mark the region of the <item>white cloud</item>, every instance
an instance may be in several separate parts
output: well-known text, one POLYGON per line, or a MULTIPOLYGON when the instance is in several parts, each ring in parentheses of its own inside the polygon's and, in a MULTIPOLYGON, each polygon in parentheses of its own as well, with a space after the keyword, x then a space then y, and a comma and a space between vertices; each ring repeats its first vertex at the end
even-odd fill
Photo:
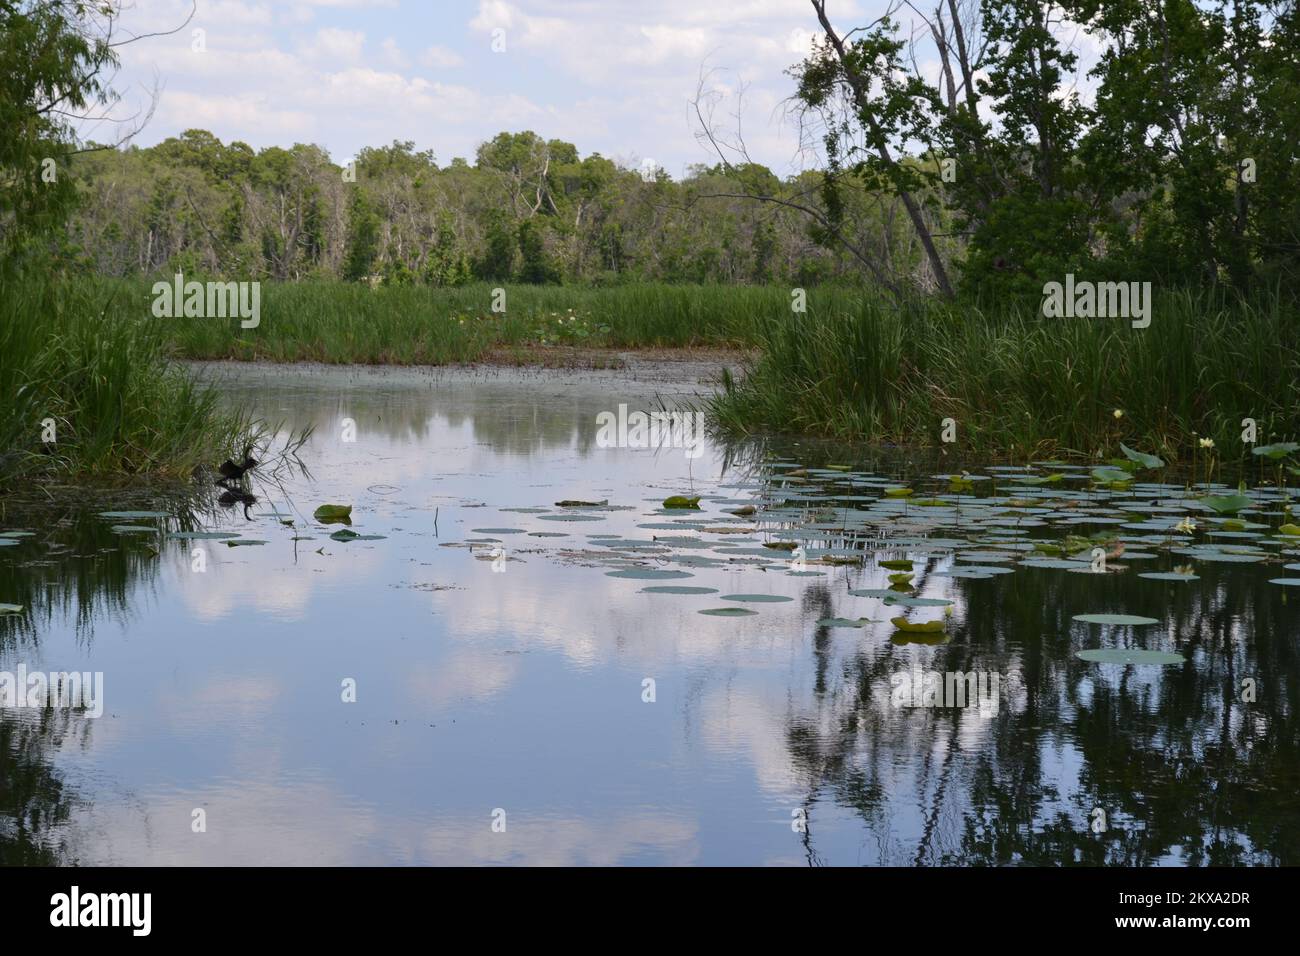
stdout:
POLYGON ((438 45, 434 45, 425 49, 420 55, 420 62, 427 67, 445 69, 459 66, 464 62, 462 56, 453 50, 438 45))
POLYGON ((299 47, 301 52, 307 58, 343 64, 353 64, 360 61, 365 42, 365 36, 363 32, 331 28, 324 28, 317 31, 310 42, 299 47))
POLYGON ((394 38, 388 37, 381 42, 381 58, 386 65, 396 69, 404 69, 410 66, 410 61, 402 51, 394 38))

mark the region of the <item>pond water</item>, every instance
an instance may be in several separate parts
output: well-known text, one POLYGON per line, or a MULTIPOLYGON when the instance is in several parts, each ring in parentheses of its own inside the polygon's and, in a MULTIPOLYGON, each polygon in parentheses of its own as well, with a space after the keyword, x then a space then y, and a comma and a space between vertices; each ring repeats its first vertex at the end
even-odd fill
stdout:
POLYGON ((0 708, 0 862, 129 864, 572 864, 959 865, 996 863, 1165 865, 1300 862, 1300 589, 1300 549, 1276 492, 1260 490, 1234 520, 1215 514, 1158 471, 1098 489, 1084 467, 983 467, 959 467, 815 446, 601 447, 599 413, 654 408, 700 390, 698 376, 676 372, 441 372, 223 366, 207 370, 232 400, 289 429, 315 426, 300 454, 311 475, 254 476, 248 509, 122 493, 35 511, 10 508, 0 521, 0 602, 22 608, 0 614, 0 672, 99 672, 103 687, 94 708, 0 708), (352 505, 350 526, 313 520, 320 504, 352 505), (672 495, 699 496, 698 509, 661 507, 672 495), (239 538, 174 538, 177 530, 227 532, 239 538), (950 674, 975 676, 959 701, 950 674))

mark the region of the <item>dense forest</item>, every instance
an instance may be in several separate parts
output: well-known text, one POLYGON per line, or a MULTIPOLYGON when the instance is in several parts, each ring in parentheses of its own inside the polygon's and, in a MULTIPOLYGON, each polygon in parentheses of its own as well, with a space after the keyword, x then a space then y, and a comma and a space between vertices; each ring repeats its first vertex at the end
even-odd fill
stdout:
MULTIPOLYGON (((84 197, 68 229, 64 258, 100 273, 121 276, 175 270, 282 280, 381 277, 384 282, 456 286, 474 279, 535 283, 641 281, 813 284, 822 279, 853 279, 858 269, 845 251, 814 240, 800 211, 746 198, 745 189, 760 188, 776 196, 817 193, 822 177, 814 171, 783 182, 762 165, 698 167, 684 182, 675 182, 662 170, 629 170, 596 153, 582 158, 574 145, 532 133, 502 133, 481 145, 472 164, 459 157, 440 167, 432 151, 419 151, 411 141, 361 150, 354 162, 339 166, 321 147, 300 144, 255 151, 242 141, 225 144, 205 130, 190 130, 150 148, 92 151, 76 157, 73 168, 84 197)), ((908 240, 886 212, 862 223, 904 251, 908 240)))

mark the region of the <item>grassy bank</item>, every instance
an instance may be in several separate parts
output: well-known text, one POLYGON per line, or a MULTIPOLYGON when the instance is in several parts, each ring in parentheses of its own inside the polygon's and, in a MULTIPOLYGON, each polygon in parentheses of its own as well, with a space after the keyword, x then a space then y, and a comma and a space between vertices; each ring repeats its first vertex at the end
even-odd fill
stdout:
POLYGON ((215 465, 242 445, 254 427, 245 417, 218 408, 215 395, 194 382, 183 370, 168 362, 166 331, 155 322, 132 317, 124 302, 98 283, 60 284, 0 277, 0 483, 120 478, 124 477, 184 478, 199 464, 215 465))
MULTIPOLYGON (((333 282, 265 283, 261 287, 259 326, 245 330, 237 319, 180 318, 161 320, 178 354, 187 358, 378 364, 445 364, 477 361, 494 349, 520 345, 564 345, 621 348, 660 347, 737 347, 754 342, 761 317, 790 316, 790 289, 783 287, 742 287, 647 284, 603 288, 589 287, 505 285, 505 312, 493 312, 494 286, 485 283, 441 290, 422 286, 378 286, 333 282)), ((87 284, 116 293, 124 315, 149 316, 151 282, 93 280, 87 284)), ((825 293, 846 306, 852 299, 847 289, 825 293)))
POLYGON ((450 289, 334 283, 262 283, 259 326, 244 330, 237 318, 153 318, 151 282, 92 279, 60 292, 26 289, 4 299, 6 345, 0 384, 20 405, 6 421, 5 440, 32 442, 45 415, 68 418, 79 468, 108 469, 122 459, 143 470, 168 469, 219 446, 224 453, 242 424, 220 421, 209 398, 176 372, 158 373, 164 350, 180 358, 388 364, 440 364, 476 361, 505 350, 525 360, 541 346, 567 345, 611 348, 738 347, 758 350, 743 379, 728 382, 709 408, 725 434, 783 432, 871 442, 940 446, 943 419, 956 420, 955 454, 1116 453, 1119 440, 1182 461, 1195 437, 1213 437, 1220 458, 1237 458, 1250 451, 1240 440, 1243 418, 1256 419, 1260 443, 1295 438, 1300 429, 1300 329, 1293 309, 1279 303, 1231 304, 1179 294, 1156 296, 1150 328, 1134 329, 1124 319, 1048 319, 1032 305, 988 311, 931 301, 902 306, 841 286, 808 289, 806 313, 792 311, 790 288, 647 284, 607 287, 505 285, 505 313, 493 312, 494 287, 482 284, 450 289))
POLYGON ((932 446, 941 443, 942 419, 952 417, 957 425, 955 453, 994 450, 1024 455, 1054 452, 1118 453, 1117 443, 1139 444, 1172 460, 1187 460, 1198 436, 1213 438, 1220 457, 1234 459, 1250 453, 1241 440, 1243 418, 1256 419, 1260 443, 1294 438, 1300 430, 1300 327, 1294 310, 1279 303, 1226 305, 1187 295, 1157 296, 1149 329, 1134 329, 1123 319, 1048 319, 1031 306, 994 313, 933 303, 902 309, 868 298, 858 298, 850 308, 816 308, 796 320, 763 318, 756 329, 760 355, 741 382, 729 381, 710 407, 725 433, 738 434, 771 430, 932 446))

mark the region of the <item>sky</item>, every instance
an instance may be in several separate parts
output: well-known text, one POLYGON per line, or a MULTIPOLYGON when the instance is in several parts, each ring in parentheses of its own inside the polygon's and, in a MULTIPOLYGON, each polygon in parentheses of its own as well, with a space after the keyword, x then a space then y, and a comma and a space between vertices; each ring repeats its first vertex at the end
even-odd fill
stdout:
MULTIPOLYGON (((782 107, 794 86, 785 71, 805 56, 818 23, 808 0, 198 0, 192 22, 173 35, 147 37, 120 47, 121 68, 113 86, 123 97, 113 115, 139 122, 153 105, 152 117, 131 142, 147 147, 189 128, 205 128, 227 142, 238 138, 256 148, 310 142, 324 147, 336 162, 347 162, 359 148, 406 140, 433 151, 440 166, 459 156, 473 161, 476 146, 499 132, 527 130, 574 143, 583 157, 595 151, 635 168, 650 160, 680 179, 690 164, 717 160, 698 140, 691 105, 705 71, 707 89, 722 95, 716 116, 720 126, 735 130, 738 91, 744 90, 741 116, 751 157, 785 176, 810 164, 782 107)), ((190 0, 130 0, 118 26, 120 37, 177 28, 190 11, 190 0)), ((837 24, 859 25, 879 14, 879 0, 832 0, 829 7, 837 24)), ((122 135, 103 123, 82 133, 102 143, 122 135)))

